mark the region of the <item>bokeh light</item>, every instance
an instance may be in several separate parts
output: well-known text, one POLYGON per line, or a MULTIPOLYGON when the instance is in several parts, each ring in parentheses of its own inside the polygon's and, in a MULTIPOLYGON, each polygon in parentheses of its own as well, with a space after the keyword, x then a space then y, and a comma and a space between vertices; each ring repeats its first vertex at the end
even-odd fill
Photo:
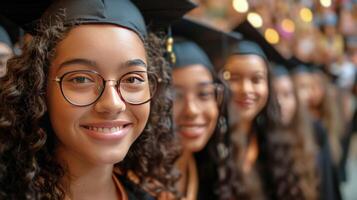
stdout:
POLYGON ((276 44, 279 43, 280 39, 280 37, 277 31, 271 28, 270 28, 266 29, 266 30, 264 35, 267 41, 272 44, 276 44))
POLYGON ((302 21, 310 23, 308 22, 312 22, 313 18, 313 14, 311 10, 310 9, 305 7, 306 8, 303 8, 301 9, 299 15, 300 13, 300 19, 301 17, 302 21))
POLYGON ((258 28, 262 27, 263 23, 263 19, 262 18, 258 13, 254 12, 250 12, 247 17, 248 21, 252 24, 253 27, 258 28))
POLYGON ((290 19, 284 19, 281 24, 282 29, 286 32, 291 33, 295 31, 295 23, 290 19))
POLYGON ((320 0, 321 5, 324 7, 330 7, 332 3, 332 1, 330 0, 320 0))
POLYGON ((249 5, 247 0, 233 0, 233 7, 237 12, 242 13, 246 13, 249 9, 249 5))

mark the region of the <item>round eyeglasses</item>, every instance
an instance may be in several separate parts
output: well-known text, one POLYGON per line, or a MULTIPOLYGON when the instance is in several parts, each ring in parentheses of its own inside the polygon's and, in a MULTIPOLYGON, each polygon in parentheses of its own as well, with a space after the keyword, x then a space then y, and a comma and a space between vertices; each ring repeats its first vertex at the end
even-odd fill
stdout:
POLYGON ((222 84, 218 83, 204 83, 196 86, 192 88, 186 88, 174 87, 173 94, 175 104, 178 105, 182 104, 185 100, 184 101, 185 96, 191 93, 194 97, 193 101, 199 102, 199 105, 201 105, 205 107, 208 104, 214 103, 220 105, 222 104, 224 93, 224 87, 222 84))
POLYGON ((105 89, 106 84, 109 83, 116 87, 118 93, 122 100, 127 103, 133 105, 140 105, 149 102, 152 98, 157 90, 158 84, 161 81, 153 74, 146 71, 132 71, 125 74, 118 80, 106 80, 97 72, 89 70, 78 70, 65 73, 61 76, 54 79, 59 84, 63 96, 70 104, 81 107, 88 106, 95 103, 102 95, 105 89))

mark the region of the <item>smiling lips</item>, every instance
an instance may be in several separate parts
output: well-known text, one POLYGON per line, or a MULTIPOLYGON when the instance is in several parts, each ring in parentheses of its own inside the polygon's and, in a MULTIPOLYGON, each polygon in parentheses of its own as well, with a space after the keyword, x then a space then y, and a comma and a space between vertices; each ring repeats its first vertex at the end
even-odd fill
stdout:
POLYGON ((92 123, 83 125, 81 125, 86 134, 95 139, 100 140, 111 140, 120 139, 124 137, 129 131, 133 124, 127 121, 117 121, 115 122, 114 122, 92 123))
POLYGON ((185 137, 190 138, 195 138, 199 137, 204 134, 205 134, 206 130, 206 125, 204 124, 181 124, 183 125, 179 125, 179 133, 185 137))
POLYGON ((255 100, 252 98, 243 98, 239 99, 235 99, 235 102, 239 107, 244 108, 248 108, 254 105, 255 104, 255 100))

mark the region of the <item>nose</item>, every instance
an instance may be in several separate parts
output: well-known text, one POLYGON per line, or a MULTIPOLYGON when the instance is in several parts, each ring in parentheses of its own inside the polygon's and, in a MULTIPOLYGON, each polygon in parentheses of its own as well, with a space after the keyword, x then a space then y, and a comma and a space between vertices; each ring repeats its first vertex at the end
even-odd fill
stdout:
POLYGON ((182 113, 184 113, 184 116, 191 119, 197 116, 200 112, 200 108, 199 103, 191 94, 190 96, 187 96, 184 100, 182 108, 182 113))
POLYGON ((240 80, 242 81, 235 82, 235 83, 231 85, 231 89, 234 94, 241 94, 239 95, 250 93, 253 91, 253 86, 251 82, 252 81, 246 80, 240 80))
POLYGON ((107 84, 103 92, 102 96, 98 100, 95 105, 95 110, 100 113, 105 113, 111 115, 115 115, 125 110, 126 106, 125 102, 121 97, 117 90, 116 83, 116 81, 115 81, 110 80, 105 83, 107 84))

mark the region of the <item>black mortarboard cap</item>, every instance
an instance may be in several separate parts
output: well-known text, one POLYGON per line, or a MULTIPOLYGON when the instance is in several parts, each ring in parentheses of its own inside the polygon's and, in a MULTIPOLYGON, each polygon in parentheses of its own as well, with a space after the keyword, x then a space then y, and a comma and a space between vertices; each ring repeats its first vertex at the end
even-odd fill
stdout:
POLYGON ((240 45, 239 43, 236 50, 246 53, 250 51, 251 52, 261 56, 261 57, 266 58, 268 62, 278 63, 284 65, 284 66, 288 66, 289 64, 285 58, 267 41, 259 31, 255 28, 246 20, 245 20, 232 31, 234 31, 239 33, 242 34, 244 39, 256 43, 255 45, 253 44, 249 44, 249 42, 244 42, 242 41, 240 45), (256 46, 259 45, 258 47, 256 46))
POLYGON ((172 66, 174 67, 172 68, 181 68, 187 66, 196 64, 200 64, 207 68, 211 71, 213 71, 213 66, 210 60, 207 55, 195 42, 188 40, 184 38, 174 37, 175 42, 173 46, 173 51, 175 55, 176 59, 172 66))
POLYGON ((35 27, 36 21, 40 18, 47 20, 53 20, 51 16, 65 8, 65 12, 66 16, 65 23, 68 24, 75 22, 82 24, 97 23, 105 23, 118 25, 132 30, 139 34, 143 39, 146 35, 146 25, 144 22, 143 16, 145 16, 148 24, 153 26, 158 25, 166 25, 173 20, 180 18, 185 13, 195 7, 195 4, 188 0, 131 0, 57 0, 53 1, 47 0, 38 0, 29 2, 25 0, 14 0, 0 3, 0 13, 6 17, 24 27, 28 31, 33 33, 35 27))
POLYGON ((272 70, 274 77, 279 77, 286 76, 290 74, 286 67, 282 65, 278 64, 274 64, 272 67, 272 70))
POLYGON ((259 45, 252 41, 246 40, 241 40, 243 41, 239 41, 235 46, 233 46, 230 52, 230 54, 237 54, 241 55, 252 54, 257 55, 261 57, 265 60, 268 60, 266 55, 259 45))
POLYGON ((1 26, 0 27, 0 42, 4 43, 5 44, 10 48, 12 48, 12 43, 10 38, 6 30, 1 26))
POLYGON ((193 41, 197 45, 191 45, 185 44, 186 48, 192 48, 184 51, 182 48, 179 52, 174 52, 178 55, 176 55, 177 64, 182 63, 181 58, 193 56, 195 51, 197 56, 199 51, 193 49, 195 46, 200 47, 200 51, 207 55, 205 56, 200 56, 201 60, 204 57, 209 57, 208 61, 213 62, 214 66, 219 67, 224 63, 224 58, 228 55, 229 49, 231 45, 237 43, 241 38, 239 34, 228 33, 217 29, 213 27, 203 24, 189 17, 186 17, 181 20, 177 22, 172 24, 172 34, 176 37, 182 37, 179 39, 174 40, 174 50, 177 51, 178 47, 182 41, 184 42, 183 38, 187 40, 193 41), (183 56, 177 54, 186 54, 183 56))

